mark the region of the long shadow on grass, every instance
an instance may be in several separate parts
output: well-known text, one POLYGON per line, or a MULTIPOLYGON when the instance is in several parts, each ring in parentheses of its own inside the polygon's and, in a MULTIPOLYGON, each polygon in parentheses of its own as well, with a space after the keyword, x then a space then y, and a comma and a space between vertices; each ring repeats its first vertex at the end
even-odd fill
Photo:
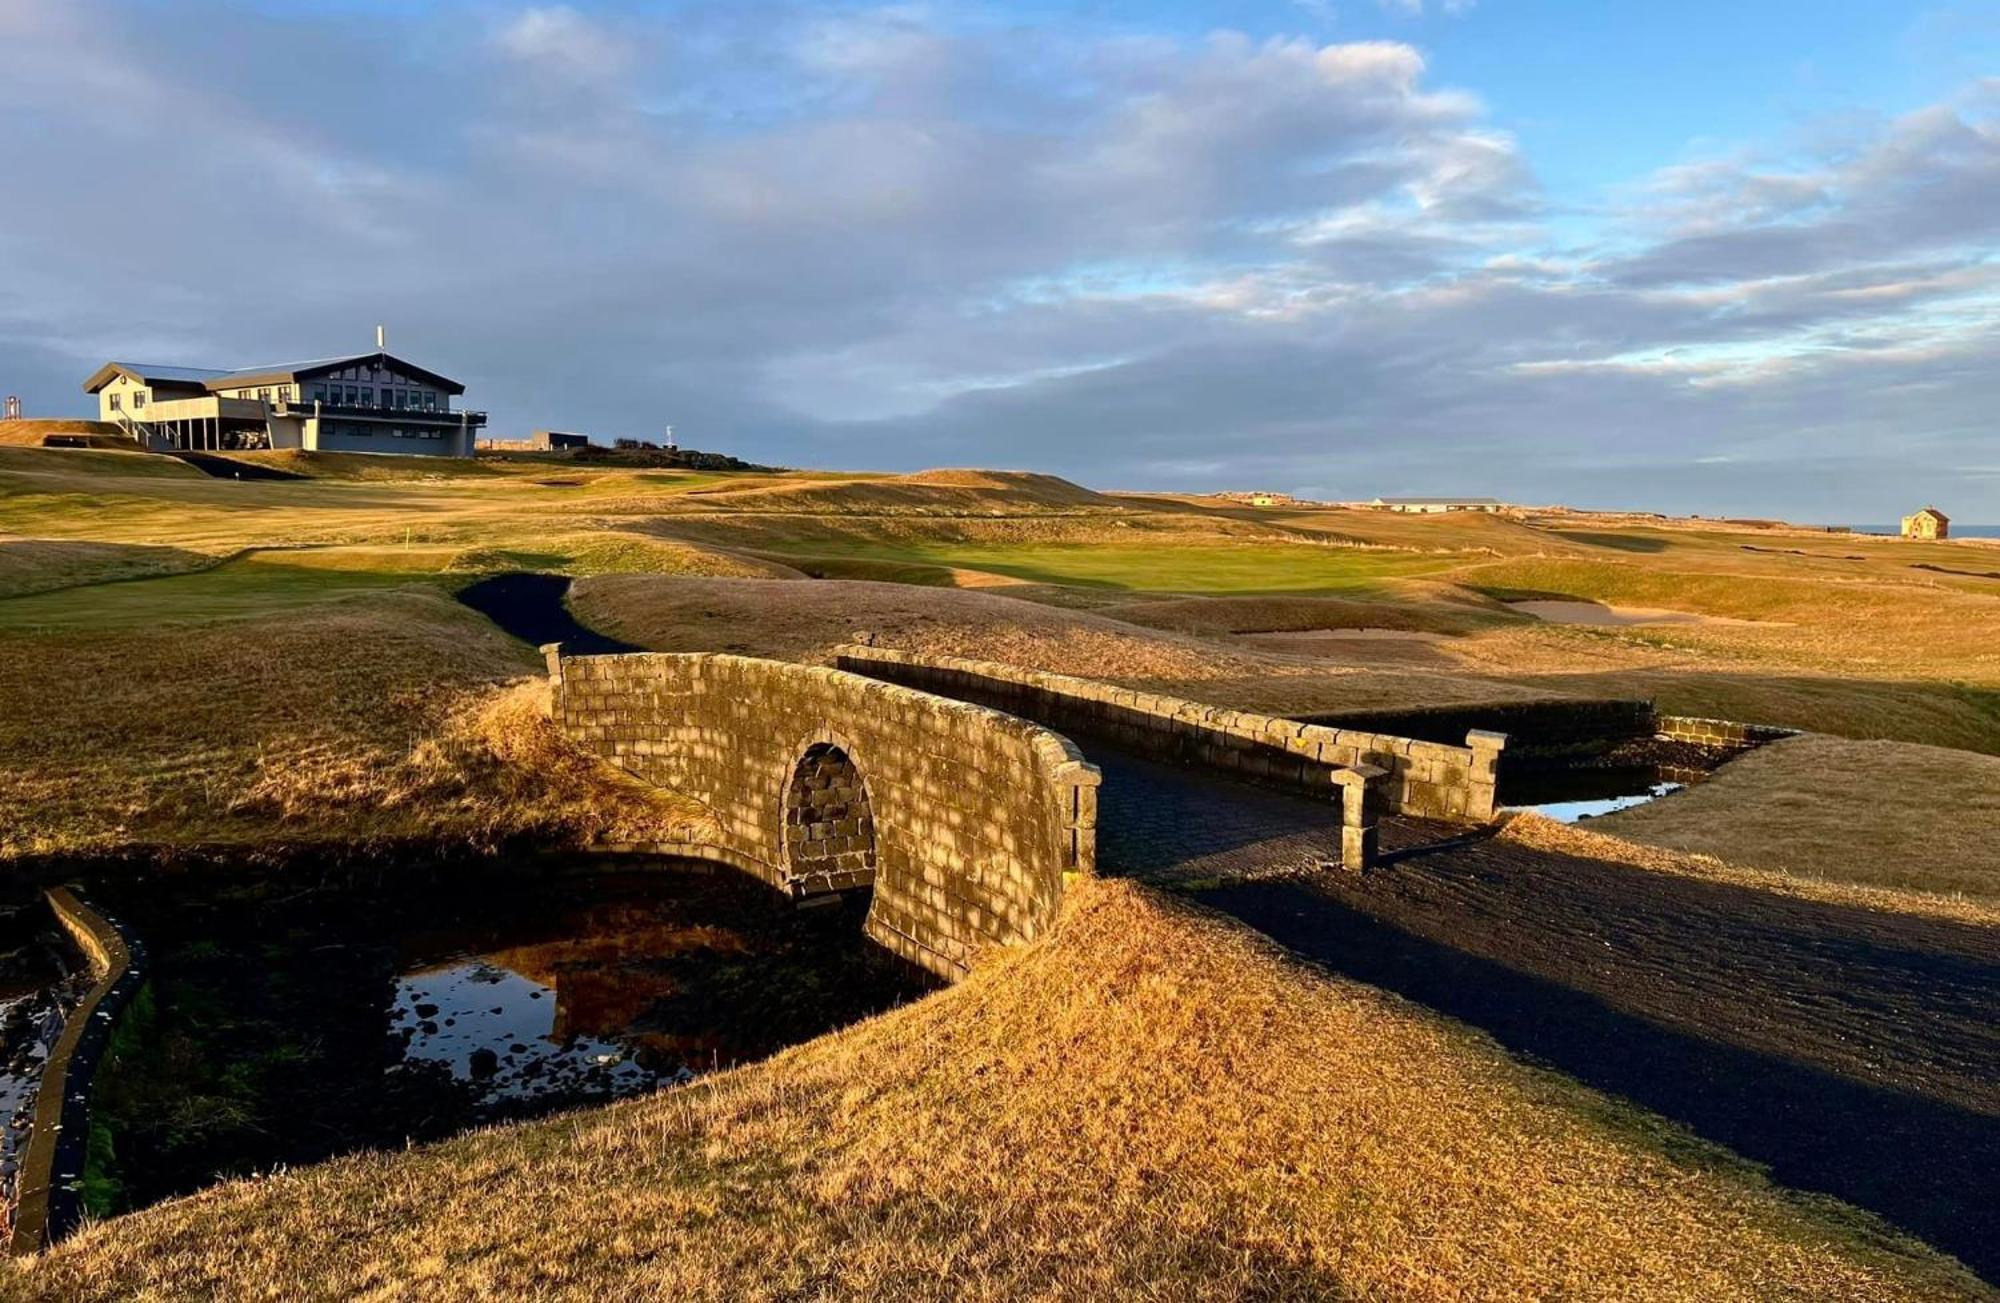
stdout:
MULTIPOLYGON (((1344 975, 1390 990, 1483 1029, 1524 1058, 1541 1061, 1595 1088, 1621 1095, 1769 1168, 1774 1179, 1795 1188, 1824 1192, 1866 1209, 1958 1257, 1989 1280, 2000 1279, 2000 1201, 1994 1198, 1994 1173, 2000 1170, 2000 1118, 1933 1098, 1854 1078, 1790 1055, 1742 1047, 1619 1009, 1594 994, 1412 932, 1305 884, 1282 881, 1237 885, 1199 893, 1197 898, 1244 921, 1295 952, 1344 975)), ((1794 1016, 1810 1021, 1815 1011, 1800 1007, 1794 1016)), ((1757 958, 1782 965, 1782 954, 1757 958)))

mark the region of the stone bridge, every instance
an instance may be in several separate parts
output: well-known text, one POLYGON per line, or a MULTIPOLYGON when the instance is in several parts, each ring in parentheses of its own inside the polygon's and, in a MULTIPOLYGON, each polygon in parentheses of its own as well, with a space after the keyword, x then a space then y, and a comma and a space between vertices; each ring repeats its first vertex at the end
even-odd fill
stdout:
POLYGON ((872 887, 868 934, 937 974, 957 977, 980 947, 1033 940, 1056 915, 1065 874, 1096 869, 1101 773, 1064 734, 1075 732, 1114 766, 1120 869, 1145 872, 1149 859, 1171 860, 1192 875, 1225 868, 1231 875, 1330 862, 1361 870, 1374 860, 1381 811, 1474 823, 1491 816, 1500 735, 1472 733, 1467 748, 1326 728, 983 662, 930 658, 863 646, 843 649, 836 669, 708 653, 568 656, 548 646, 555 717, 570 739, 635 775, 703 802, 715 819, 709 843, 686 849, 742 868, 798 898, 872 887))
POLYGON ((1055 918, 1066 873, 1093 871, 1098 773, 1067 739, 1042 727, 997 711, 833 669, 726 655, 645 653, 565 658, 554 645, 546 648, 554 693, 554 717, 570 739, 638 777, 697 799, 714 815, 715 833, 701 850, 800 898, 872 886, 866 932, 880 943, 939 975, 955 979, 983 946, 1031 941, 1055 918))

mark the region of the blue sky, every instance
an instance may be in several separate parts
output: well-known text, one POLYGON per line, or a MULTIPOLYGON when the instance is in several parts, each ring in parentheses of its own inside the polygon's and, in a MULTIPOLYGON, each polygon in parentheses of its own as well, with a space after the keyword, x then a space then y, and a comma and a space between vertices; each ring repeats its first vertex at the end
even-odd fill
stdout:
POLYGON ((1247 4, 565 4, 0 0, 0 174, 38 202, 0 208, 0 386, 42 412, 82 410, 78 381, 105 358, 233 366, 336 351, 386 320, 396 349, 462 378, 502 432, 544 425, 644 436, 670 420, 689 442, 789 464, 907 469, 944 464, 1028 465, 1107 487, 1268 487, 1330 497, 1457 491, 1593 505, 1881 521, 1929 499, 1966 521, 2000 513, 2000 3, 1559 4, 1526 0, 1262 0, 1247 4))

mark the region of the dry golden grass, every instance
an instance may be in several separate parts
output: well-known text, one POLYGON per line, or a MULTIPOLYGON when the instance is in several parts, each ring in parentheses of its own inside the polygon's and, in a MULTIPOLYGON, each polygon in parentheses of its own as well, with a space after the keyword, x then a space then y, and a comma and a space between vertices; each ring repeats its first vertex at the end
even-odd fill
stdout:
POLYGON ((575 575, 630 574, 660 574, 773 579, 803 579, 806 575, 789 565, 720 548, 681 542, 640 534, 612 531, 558 534, 527 545, 512 547, 489 546, 466 549, 453 557, 447 568, 458 573, 521 570, 556 570, 575 575))
POLYGON ((1531 811, 1507 816, 1499 837, 1523 845, 1556 853, 1611 862, 1654 871, 1707 879, 1821 902, 1937 918, 1983 926, 2000 926, 2000 903, 1964 895, 1863 884, 1833 876, 1804 875, 1745 865, 1708 854, 1668 849, 1627 838, 1602 827, 1611 816, 1589 819, 1588 826, 1560 822, 1531 811))
MULTIPOLYGON (((981 657, 1072 674, 1115 669, 1131 676, 1163 678, 1199 675, 1212 666, 1232 663, 1228 652, 1190 638, 1157 634, 1085 612, 1066 611, 989 592, 949 590, 869 581, 832 580, 773 588, 768 582, 625 576, 580 579, 571 589, 571 609, 586 623, 648 648, 671 651, 716 649, 805 661, 825 661, 860 630, 874 633, 883 644, 932 653, 981 657)), ((1250 656, 1235 660, 1242 673, 1257 663, 1250 656)))
POLYGON ((0 599, 85 584, 145 576, 179 573, 216 563, 218 557, 183 549, 132 544, 17 538, 0 535, 0 599))
POLYGON ((539 704, 545 689, 534 654, 447 598, 420 591, 367 596, 297 613, 189 628, 100 630, 59 635, 0 635, 0 809, 0 856, 233 843, 267 846, 419 839, 481 847, 524 833, 565 841, 604 833, 619 839, 668 835, 702 816, 683 801, 622 785, 560 743, 539 704))
POLYGON ((960 986, 754 1066, 655 1097, 401 1154, 363 1156, 216 1189, 88 1230, 44 1258, 16 1266, 10 1285, 18 1297, 618 1297, 729 1299, 1297 1298, 1934 1299, 1981 1296, 1982 1288, 1952 1264, 1838 1206, 1780 1193, 1750 1168, 1649 1117, 1510 1059, 1485 1039, 1379 991, 1290 963, 1243 928, 1129 884, 1083 882, 1049 940, 993 958, 960 986))
POLYGON ((968 591, 860 581, 824 581, 773 588, 768 582, 610 575, 579 580, 571 591, 570 606, 583 622, 650 650, 718 650, 822 663, 860 631, 874 635, 880 644, 932 654, 963 656, 1143 686, 1237 708, 1279 711, 1365 709, 1397 704, 1513 700, 1532 695, 1520 688, 1462 677, 1340 669, 1311 658, 1265 653, 1006 596, 1008 590, 968 591))
POLYGON ((89 438, 93 447, 136 449, 134 442, 125 436, 117 424, 93 420, 60 418, 28 418, 0 422, 0 446, 41 447, 49 435, 82 436, 89 438))
POLYGON ((1527 621, 1506 611, 1500 603, 1469 596, 1455 587, 1421 580, 1399 582, 1397 599, 1302 596, 1268 596, 1147 599, 1099 608, 1102 615, 1147 627, 1204 635, 1243 634, 1372 628, 1458 635, 1527 621))
POLYGON ((1804 577, 1694 569, 1676 555, 1657 561, 1510 560, 1455 571, 1452 578, 1503 595, 1545 595, 1726 617, 1730 622, 1630 632, 1666 644, 1751 661, 1829 672, 1848 677, 1957 679, 2000 686, 2000 583, 1988 583, 1985 591, 1969 591, 1939 582, 1930 572, 1862 567, 1846 578, 1804 577))
POLYGON ((1805 736, 1768 745, 1727 765, 1708 780, 1672 797, 1593 821, 1593 830, 1628 840, 1819 881, 1959 896, 2000 907, 2000 757, 1902 743, 1805 736))
POLYGON ((832 481, 788 480, 760 483, 747 480, 704 494, 711 506, 721 503, 744 510, 848 514, 1008 514, 1047 510, 1110 509, 1114 501, 1058 477, 1033 473, 942 468, 913 474, 832 481))

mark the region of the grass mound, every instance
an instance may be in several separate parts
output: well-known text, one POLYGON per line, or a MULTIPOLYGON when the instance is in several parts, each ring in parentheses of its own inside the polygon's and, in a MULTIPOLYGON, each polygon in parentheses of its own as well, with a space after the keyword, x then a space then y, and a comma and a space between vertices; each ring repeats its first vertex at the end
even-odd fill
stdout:
POLYGON ((228 458, 297 474, 311 479, 374 482, 480 478, 504 475, 507 471, 489 460, 447 457, 313 451, 286 449, 217 454, 228 458))
POLYGON ((0 446, 42 447, 50 436, 61 436, 67 439, 84 438, 90 448, 137 450, 137 444, 114 423, 93 420, 61 418, 28 418, 0 422, 0 446))
POLYGON ((937 470, 902 476, 839 480, 789 480, 767 484, 744 483, 703 495, 711 500, 726 497, 734 506, 808 513, 948 515, 1001 515, 1049 511, 1114 510, 1116 501, 1054 476, 1025 473, 966 470, 937 470))
POLYGON ((1962 896, 2000 907, 2000 757, 1905 743, 1806 736, 1772 744, 1730 763, 1707 781, 1675 796, 1593 821, 1592 829, 1651 846, 1706 855, 1737 865, 1772 870, 1813 880, 1962 896))
POLYGON ((788 565, 723 549, 623 532, 607 531, 558 536, 531 547, 482 546, 465 550, 454 557, 447 568, 453 572, 480 573, 515 570, 551 571, 581 576, 613 574, 660 574, 797 580, 805 575, 788 565))
POLYGON ((1209 635, 1371 628, 1459 635, 1520 619, 1463 600, 1395 601, 1352 598, 1260 596, 1145 600, 1100 608, 1101 614, 1148 627, 1209 635))
POLYGON ((214 564, 216 558, 199 552, 166 546, 0 537, 0 599, 76 586, 145 576, 173 574, 214 564))
POLYGON ((1141 627, 1091 612, 1010 596, 1014 589, 959 589, 849 580, 779 585, 751 580, 608 576, 579 580, 570 591, 569 606, 583 623, 639 646, 662 651, 718 650, 804 661, 823 661, 860 631, 874 635, 881 644, 919 652, 986 659, 1145 687, 1220 705, 1285 714, 1451 702, 1493 702, 1563 694, 1461 676, 1412 672, 1364 672, 1316 659, 1215 642, 1187 634, 1141 627))
POLYGON ((1618 606, 1660 608, 1747 622, 1665 629, 1650 635, 1739 657, 1813 667, 1852 676, 1858 672, 1898 678, 1947 677, 2000 686, 2000 605, 1992 591, 1970 591, 1918 578, 1863 572, 1849 578, 1781 577, 1758 573, 1707 573, 1625 561, 1545 560, 1510 560, 1460 571, 1452 577, 1488 595, 1504 599, 1573 599, 1618 606))
POLYGON ((1839 1207, 1789 1198, 1744 1164, 1559 1077, 1515 1064, 1485 1039, 1376 990, 1290 963, 1243 928, 1127 883, 1082 882, 1049 940, 990 960, 959 986, 755 1065, 647 1099, 396 1154, 371 1154, 228 1185, 86 1230, 44 1258, 13 1268, 15 1293, 64 1298, 239 1294, 306 1279, 321 1293, 749 1299, 812 1297, 952 1298, 1501 1297, 1908 1299, 1977 1296, 1980 1287, 1952 1264, 1839 1207))
POLYGON ((1023 471, 998 471, 967 468, 937 468, 914 473, 901 477, 902 483, 927 486, 989 490, 1015 495, 1048 505, 1108 505, 1112 499, 1057 476, 1023 471))
POLYGON ((308 609, 206 626, 97 628, 62 634, 0 634, 0 809, 0 859, 30 854, 239 843, 269 846, 415 839, 481 846, 529 831, 561 841, 635 823, 647 830, 698 817, 683 805, 618 785, 561 745, 533 702, 541 669, 534 654, 449 598, 422 589, 365 595, 308 609))
MULTIPOLYGON (((1194 677, 1233 663, 1228 651, 1184 637, 1144 630, 1091 614, 1017 600, 994 593, 857 580, 832 580, 779 587, 759 581, 609 576, 581 580, 570 590, 570 607, 584 623, 641 646, 664 651, 720 650, 819 662, 862 630, 875 635, 881 644, 937 654, 981 657, 1067 673, 1101 673, 1114 666, 1122 674, 1150 678, 1194 677)), ((1247 656, 1233 659, 1243 674, 1269 665, 1247 656)))

